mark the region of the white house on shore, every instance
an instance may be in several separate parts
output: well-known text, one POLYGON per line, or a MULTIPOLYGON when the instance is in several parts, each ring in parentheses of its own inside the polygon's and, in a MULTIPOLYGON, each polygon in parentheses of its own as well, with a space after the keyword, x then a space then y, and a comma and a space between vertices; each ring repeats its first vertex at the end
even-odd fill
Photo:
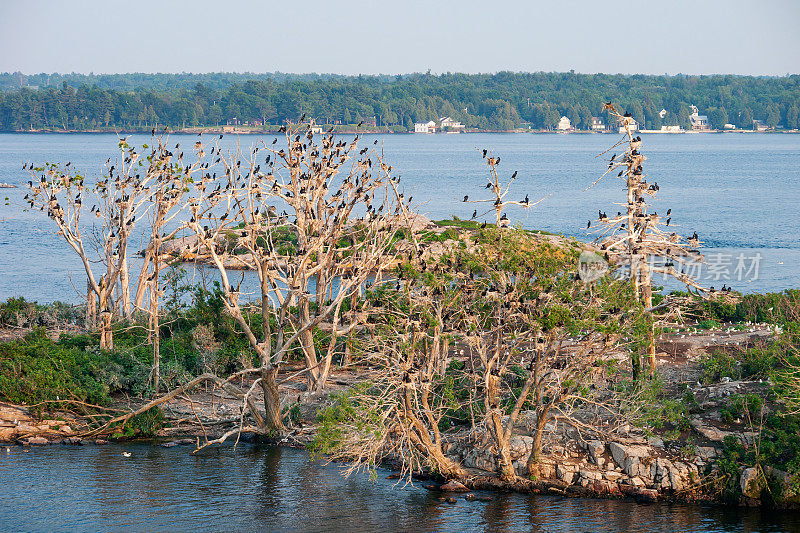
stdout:
POLYGON ((591 122, 591 130, 594 131, 605 131, 606 127, 602 119, 598 117, 592 117, 591 122))
POLYGON ((414 123, 414 129, 415 133, 435 133, 437 128, 436 127, 436 122, 430 121, 426 123, 414 123))
POLYGON ((557 125, 556 129, 559 131, 568 131, 572 129, 572 127, 571 122, 569 118, 565 116, 562 116, 557 125))
POLYGON ((452 118, 448 116, 446 117, 441 117, 439 120, 440 129, 443 130, 458 131, 462 130, 466 127, 459 122, 452 119, 452 118))
POLYGON ((697 107, 693 105, 689 107, 691 107, 692 113, 690 116, 691 126, 693 131, 710 131, 711 129, 707 115, 700 115, 697 107))

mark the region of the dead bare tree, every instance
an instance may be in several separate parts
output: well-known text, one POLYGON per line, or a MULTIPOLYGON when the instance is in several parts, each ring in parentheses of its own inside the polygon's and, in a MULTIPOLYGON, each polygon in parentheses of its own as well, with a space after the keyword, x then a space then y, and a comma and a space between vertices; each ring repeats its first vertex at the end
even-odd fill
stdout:
POLYGON ((531 203, 527 193, 524 199, 519 201, 505 200, 505 198, 508 194, 512 185, 517 178, 518 172, 515 170, 508 182, 504 184, 500 179, 498 172, 498 168, 500 164, 500 157, 495 157, 493 153, 484 148, 482 151, 482 157, 486 159, 489 170, 488 182, 484 188, 491 189, 492 198, 480 200, 469 200, 469 196, 465 195, 462 202, 467 203, 491 203, 493 207, 484 213, 479 214, 477 208, 470 219, 475 219, 484 215, 492 211, 495 213, 496 224, 497 228, 509 226, 509 220, 505 212, 506 206, 516 205, 528 209, 542 202, 546 197, 535 202, 531 203))
POLYGON ((261 143, 244 154, 239 148, 231 155, 220 155, 226 173, 219 179, 206 175, 195 181, 189 200, 190 219, 186 225, 197 237, 197 252, 219 271, 226 310, 231 314, 259 357, 258 377, 264 396, 267 430, 283 430, 276 378, 278 370, 291 350, 299 346, 304 358, 309 383, 314 390, 324 387, 333 357, 336 337, 346 335, 358 325, 357 312, 349 324, 342 326, 343 306, 371 278, 378 280, 393 262, 391 243, 399 221, 400 207, 389 186, 391 168, 367 148, 357 152, 358 135, 351 143, 338 139, 329 132, 317 143, 308 123, 286 128, 286 148, 261 143), (231 283, 229 268, 252 268, 259 278, 260 328, 252 327, 240 302, 241 286, 231 283), (318 357, 314 331, 326 325, 331 337, 322 358, 318 357), (317 298, 312 309, 311 280, 317 281, 317 298), (280 215, 278 206, 286 207, 280 215))
MULTIPOLYGON (((671 222, 672 209, 668 209, 665 215, 659 216, 657 212, 648 213, 650 207, 649 199, 654 197, 659 189, 658 183, 647 183, 643 165, 646 158, 640 151, 642 143, 641 137, 633 135, 633 120, 630 113, 620 114, 611 102, 603 106, 625 131, 623 138, 603 154, 622 146, 622 152, 618 158, 615 152, 608 161, 608 167, 604 174, 589 187, 594 185, 607 175, 612 175, 619 170, 615 177, 625 180, 628 200, 623 204, 625 211, 610 217, 603 211, 598 211, 598 222, 593 233, 597 234, 597 239, 607 258, 616 263, 628 266, 636 292, 646 309, 653 309, 652 274, 657 273, 671 276, 690 287, 705 291, 686 271, 685 264, 704 260, 697 248, 701 243, 696 233, 687 239, 668 229, 671 222)), ((655 369, 655 322, 652 323, 646 344, 646 357, 651 374, 655 369)), ((587 225, 587 231, 593 226, 591 219, 587 225)))
MULTIPOLYGON (((168 138, 162 136, 154 137, 151 154, 147 158, 147 167, 143 168, 144 176, 141 182, 147 193, 149 224, 150 228, 149 241, 143 251, 143 260, 137 286, 134 303, 135 309, 141 309, 146 292, 149 296, 146 311, 148 318, 148 342, 152 345, 153 361, 151 380, 154 392, 158 394, 160 377, 160 303, 162 292, 159 285, 160 274, 171 255, 164 250, 164 244, 173 240, 181 229, 181 224, 176 223, 179 216, 187 206, 184 196, 195 176, 205 170, 209 165, 204 160, 205 154, 200 140, 194 144, 195 161, 183 167, 184 153, 180 152, 177 157, 167 147, 168 138)), ((175 150, 179 149, 180 145, 176 143, 175 150)))
MULTIPOLYGON (((95 308, 95 297, 99 308, 100 347, 107 349, 113 348, 112 326, 116 312, 114 302, 114 289, 119 288, 124 314, 129 305, 127 252, 129 240, 134 228, 137 214, 146 203, 146 188, 132 171, 141 156, 121 138, 119 145, 123 158, 118 168, 107 160, 107 173, 94 185, 86 186, 86 177, 75 171, 69 162, 63 168, 49 163, 39 167, 32 167, 27 170, 34 179, 28 182, 30 192, 25 198, 31 207, 38 208, 57 224, 60 235, 81 259, 87 276, 87 315, 95 308), (84 200, 95 202, 88 211, 99 220, 88 227, 81 223, 84 200), (100 264, 105 273, 95 276, 92 264, 100 264)), ((87 316, 89 324, 94 322, 94 316, 87 316)))

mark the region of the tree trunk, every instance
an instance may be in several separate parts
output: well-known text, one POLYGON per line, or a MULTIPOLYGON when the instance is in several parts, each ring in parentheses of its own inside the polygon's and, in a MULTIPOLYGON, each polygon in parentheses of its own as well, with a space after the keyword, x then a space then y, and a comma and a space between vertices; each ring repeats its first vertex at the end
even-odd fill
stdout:
MULTIPOLYGON (((317 366, 319 362, 317 358, 312 328, 308 328, 303 331, 299 337, 307 368, 309 369, 307 372, 308 385, 310 390, 319 391, 324 388, 324 381, 320 382, 321 374, 321 369, 317 366)), ((301 327, 311 322, 308 300, 304 300, 300 302, 299 308, 300 320, 301 327)))
POLYGON ((134 307, 141 308, 144 297, 145 290, 147 286, 147 275, 152 257, 152 248, 149 248, 144 256, 143 263, 137 284, 137 288, 134 303, 134 307))
POLYGON ((261 385, 264 396, 264 403, 266 414, 266 425, 268 429, 275 432, 279 432, 285 430, 282 420, 279 391, 276 379, 278 371, 276 367, 270 368, 269 369, 262 367, 261 378, 261 385))
POLYGON ((152 381, 154 390, 156 394, 158 393, 160 377, 160 326, 158 310, 158 278, 156 277, 151 282, 149 315, 150 313, 150 342, 152 343, 153 355, 152 381))
POLYGON ((498 460, 498 472, 504 481, 510 481, 514 479, 516 475, 511 459, 509 443, 505 436, 505 432, 502 422, 502 417, 499 408, 499 393, 498 389, 500 381, 500 377, 492 374, 488 374, 486 380, 487 393, 485 402, 486 408, 489 413, 490 423, 489 428, 491 433, 494 438, 496 450, 496 456, 498 460))
POLYGON ((127 319, 131 319, 131 307, 130 286, 127 257, 123 256, 121 259, 121 265, 119 282, 123 317, 127 319))
POLYGON ((95 292, 90 281, 87 281, 87 297, 86 320, 86 328, 90 330, 95 330, 97 326, 97 301, 95 292))
POLYGON ((436 465, 437 470, 440 475, 447 479, 459 479, 465 477, 465 472, 462 467, 445 456, 438 444, 430 443, 433 445, 425 446, 429 457, 436 465))
MULTIPOLYGON (((651 376, 655 374, 656 363, 655 350, 655 322, 652 312, 648 312, 648 317, 651 322, 647 329, 646 338, 646 358, 648 367, 648 371, 651 376)), ((641 286, 644 308, 649 309, 653 307, 652 298, 652 284, 649 271, 646 267, 643 270, 643 278, 641 286)))
POLYGON ((542 448, 542 438, 549 412, 549 406, 537 413, 537 420, 532 449, 526 465, 529 475, 538 475, 538 465, 540 461, 542 448))
POLYGON ((106 286, 106 281, 101 279, 100 286, 99 302, 100 316, 100 348, 109 350, 113 349, 113 337, 112 324, 113 320, 112 313, 110 306, 110 297, 109 292, 110 288, 106 286))

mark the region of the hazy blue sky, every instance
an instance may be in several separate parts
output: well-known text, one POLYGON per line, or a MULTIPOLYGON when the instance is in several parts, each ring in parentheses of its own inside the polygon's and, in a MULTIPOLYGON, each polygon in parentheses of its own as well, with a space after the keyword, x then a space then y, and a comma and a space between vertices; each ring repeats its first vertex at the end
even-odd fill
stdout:
POLYGON ((375 73, 441 72, 560 71, 623 73, 721 73, 781 75, 800 72, 800 0, 723 0, 617 1, 587 0, 521 1, 349 0, 284 2, 224 0, 162 1, 72 0, 0 0, 0 71, 109 73, 124 72, 209 72, 213 71, 375 73))

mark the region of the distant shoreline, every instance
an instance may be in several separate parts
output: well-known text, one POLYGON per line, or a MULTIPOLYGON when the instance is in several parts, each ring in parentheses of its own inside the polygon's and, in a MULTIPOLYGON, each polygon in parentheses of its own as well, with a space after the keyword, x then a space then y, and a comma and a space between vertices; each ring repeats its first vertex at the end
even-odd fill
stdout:
MULTIPOLYGON (((359 129, 340 129, 332 133, 344 135, 364 134, 375 135, 405 135, 436 136, 497 133, 508 134, 518 134, 599 135, 619 135, 619 132, 607 131, 603 132, 582 130, 568 131, 542 130, 472 130, 460 132, 427 134, 410 132, 396 132, 381 130, 359 129)), ((0 134, 20 134, 24 135, 51 134, 121 134, 126 135, 147 134, 151 132, 151 128, 145 129, 99 129, 77 130, 46 129, 38 130, 14 130, 0 131, 0 134)), ((219 127, 202 128, 170 129, 165 133, 190 135, 201 133, 215 135, 275 135, 283 133, 276 129, 238 129, 230 131, 224 131, 219 127)), ((671 135, 720 134, 799 134, 799 130, 759 131, 739 129, 735 130, 687 131, 676 132, 651 130, 639 130, 638 132, 647 135, 671 135)))

